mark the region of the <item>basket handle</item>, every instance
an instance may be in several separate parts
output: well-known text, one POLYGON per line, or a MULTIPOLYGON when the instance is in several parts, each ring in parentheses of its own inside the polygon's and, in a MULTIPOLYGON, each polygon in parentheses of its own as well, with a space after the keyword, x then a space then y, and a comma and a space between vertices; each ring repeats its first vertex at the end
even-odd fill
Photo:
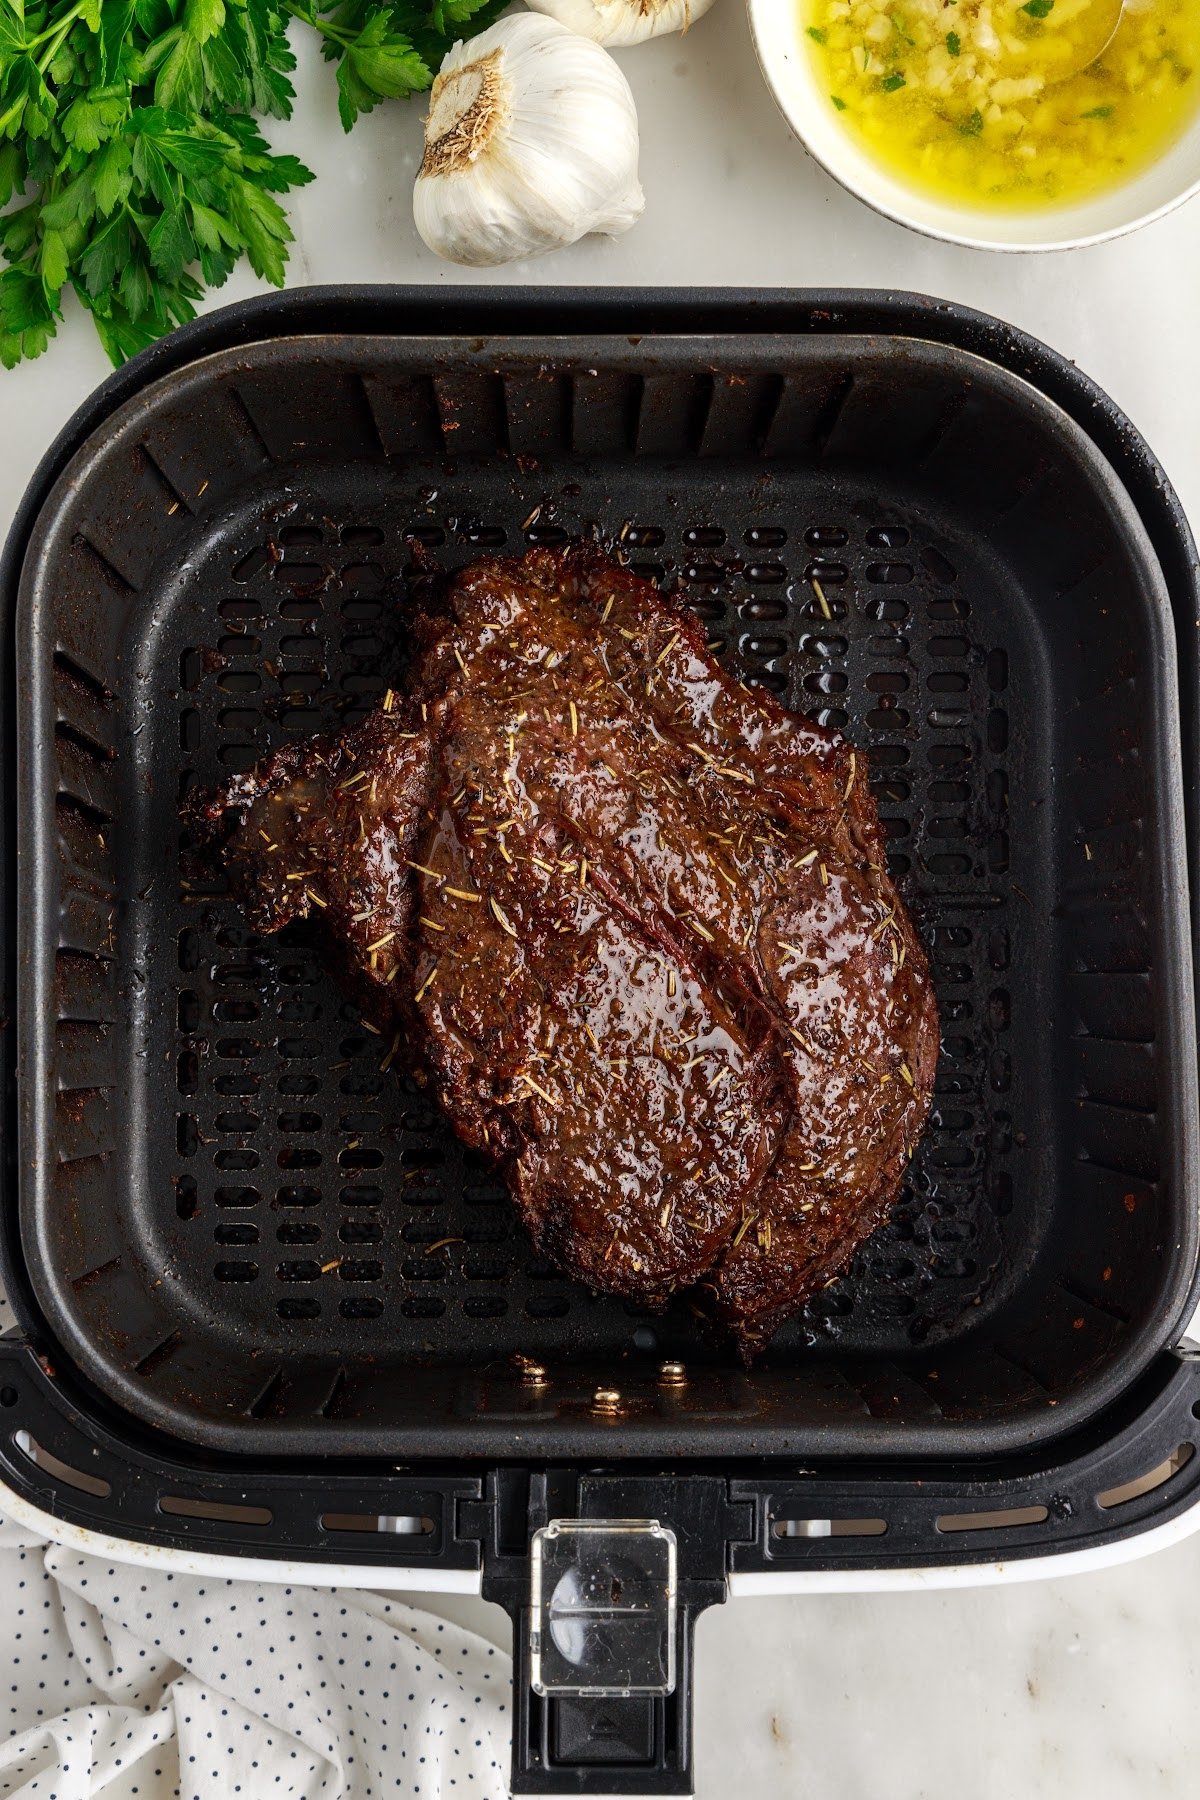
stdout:
POLYGON ((727 1481, 716 1476, 597 1476, 575 1472, 502 1470, 490 1477, 482 1594, 506 1607, 514 1627, 512 1791, 515 1796, 684 1796, 692 1794, 693 1633, 698 1613, 726 1599, 727 1546, 752 1530, 752 1509, 729 1503, 727 1481))

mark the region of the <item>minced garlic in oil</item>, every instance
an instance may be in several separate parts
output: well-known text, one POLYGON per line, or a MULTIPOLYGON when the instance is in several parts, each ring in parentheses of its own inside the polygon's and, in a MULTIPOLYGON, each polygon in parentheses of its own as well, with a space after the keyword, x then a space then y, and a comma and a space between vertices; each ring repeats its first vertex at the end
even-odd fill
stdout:
POLYGON ((1078 200, 1111 188, 1147 167, 1180 135, 1200 103, 1200 0, 1127 0, 1115 36, 1095 61, 1086 61, 1104 41, 1109 0, 866 0, 800 0, 802 21, 825 88, 842 121, 894 175, 941 198, 1007 208, 1036 207, 1078 200))

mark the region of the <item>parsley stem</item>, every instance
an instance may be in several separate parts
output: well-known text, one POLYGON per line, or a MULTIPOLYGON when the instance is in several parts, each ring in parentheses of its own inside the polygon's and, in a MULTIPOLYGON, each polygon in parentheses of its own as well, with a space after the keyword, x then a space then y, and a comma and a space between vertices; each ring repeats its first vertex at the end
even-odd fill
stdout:
POLYGON ((77 3, 65 18, 56 20, 40 33, 26 40, 21 47, 24 52, 32 51, 40 44, 60 31, 65 24, 73 23, 75 19, 83 9, 82 3, 77 3))
POLYGON ((358 34, 338 28, 315 14, 311 14, 306 11, 292 8, 293 13, 315 28, 320 34, 347 48, 354 44, 358 34))
MULTIPOLYGON (((65 16, 52 28, 53 34, 49 45, 37 62, 38 71, 43 74, 51 63, 76 20, 84 10, 85 0, 78 1, 65 16)), ((38 39, 33 40, 34 46, 49 34, 44 32, 38 39)))

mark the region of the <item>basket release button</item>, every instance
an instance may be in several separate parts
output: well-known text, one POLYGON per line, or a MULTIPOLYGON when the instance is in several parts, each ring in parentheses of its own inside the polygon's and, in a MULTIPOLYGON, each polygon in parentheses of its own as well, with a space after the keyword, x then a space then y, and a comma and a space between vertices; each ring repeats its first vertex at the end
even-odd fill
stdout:
MULTIPOLYGON (((677 1588, 677 1544, 675 1534, 654 1520, 559 1519, 537 1530, 531 1542, 530 1633, 530 1682, 535 1692, 544 1696, 608 1697, 661 1696, 674 1692, 677 1588)), ((607 1748, 600 1727, 608 1714, 589 1708, 590 1761, 641 1759, 626 1730, 638 1709, 612 1708, 607 1748)))

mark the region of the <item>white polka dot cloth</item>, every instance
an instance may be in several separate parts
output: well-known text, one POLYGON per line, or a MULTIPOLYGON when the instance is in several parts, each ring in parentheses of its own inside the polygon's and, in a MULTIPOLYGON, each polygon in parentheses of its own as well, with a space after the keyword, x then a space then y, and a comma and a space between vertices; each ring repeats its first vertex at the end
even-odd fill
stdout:
POLYGON ((0 1797, 23 1800, 167 1800, 455 1800, 503 1800, 507 1793, 511 1664, 501 1651, 454 1625, 372 1592, 271 1585, 117 1564, 53 1544, 0 1513, 0 1722, 0 1797))

